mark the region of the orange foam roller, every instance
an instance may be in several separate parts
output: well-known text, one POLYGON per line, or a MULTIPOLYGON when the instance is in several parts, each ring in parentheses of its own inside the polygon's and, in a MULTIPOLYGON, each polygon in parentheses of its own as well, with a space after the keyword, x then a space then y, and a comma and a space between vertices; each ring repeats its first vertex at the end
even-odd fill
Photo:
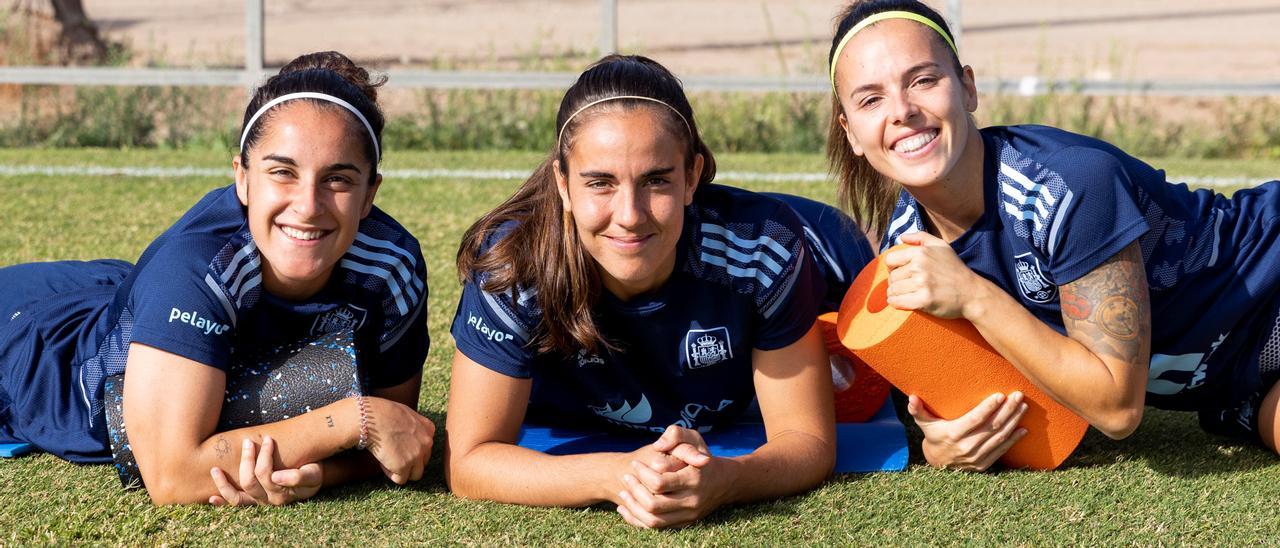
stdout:
POLYGON ((1000 459, 1009 468, 1052 469, 1060 465, 1078 445, 1088 427, 1087 422, 1037 388, 989 345, 972 324, 964 319, 940 319, 925 313, 899 310, 887 304, 888 269, 878 257, 863 269, 843 299, 837 322, 837 333, 843 344, 901 391, 919 396, 933 414, 948 420, 961 416, 993 393, 1023 392, 1028 408, 1020 423, 1028 433, 1000 459))
POLYGON ((882 407, 890 392, 890 383, 866 364, 841 343, 836 331, 837 313, 831 312, 818 316, 818 323, 830 357, 834 388, 835 419, 837 423, 862 423, 872 418, 882 407))

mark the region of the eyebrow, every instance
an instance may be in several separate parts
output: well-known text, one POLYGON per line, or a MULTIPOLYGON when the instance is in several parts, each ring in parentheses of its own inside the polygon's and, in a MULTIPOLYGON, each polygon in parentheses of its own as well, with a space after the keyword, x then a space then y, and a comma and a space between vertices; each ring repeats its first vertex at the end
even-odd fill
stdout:
MULTIPOLYGON (((904 75, 912 75, 928 69, 935 69, 941 66, 937 62, 931 61, 925 61, 914 66, 905 71, 904 75)), ((852 98, 861 93, 881 88, 880 84, 872 83, 860 86, 851 91, 848 96, 852 98)))
MULTIPOLYGON (((296 161, 289 157, 277 154, 267 154, 263 159, 277 162, 295 167, 299 166, 296 161)), ((328 166, 324 171, 338 171, 349 170, 358 173, 362 173, 359 167, 353 164, 347 163, 336 163, 328 166)))
MULTIPOLYGON (((663 167, 649 170, 643 173, 641 178, 647 178, 657 176, 671 174, 676 169, 673 167, 663 167)), ((583 171, 578 174, 584 178, 617 178, 613 173, 602 171, 583 171)))

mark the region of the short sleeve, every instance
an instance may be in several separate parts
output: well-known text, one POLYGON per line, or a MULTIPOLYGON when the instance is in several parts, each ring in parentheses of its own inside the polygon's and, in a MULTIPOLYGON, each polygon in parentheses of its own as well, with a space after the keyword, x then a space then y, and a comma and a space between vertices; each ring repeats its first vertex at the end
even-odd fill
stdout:
POLYGON ((762 287, 756 299, 758 327, 754 347, 761 350, 774 350, 791 345, 806 334, 816 319, 826 292, 826 284, 820 271, 814 263, 814 254, 808 247, 802 234, 802 224, 794 211, 787 207, 780 207, 773 219, 764 221, 766 227, 764 232, 773 234, 761 237, 771 239, 774 244, 784 248, 785 252, 778 255, 786 258, 781 271, 770 284, 762 287))
POLYGON ((132 317, 132 340, 225 371, 229 366, 235 326, 234 308, 227 294, 209 268, 175 245, 170 244, 159 250, 140 270, 130 289, 127 308, 132 317))
POLYGON ((518 293, 514 296, 507 294, 495 294, 484 291, 475 281, 468 280, 463 286, 462 293, 451 329, 457 349, 473 361, 496 372, 515 378, 531 378, 531 364, 534 356, 529 348, 530 330, 534 324, 536 296, 529 292, 518 293))
POLYGON ((1049 268, 1057 285, 1069 283, 1087 274, 1143 235, 1150 228, 1137 204, 1133 188, 1134 183, 1117 158, 1103 151, 1082 147, 1069 147, 1056 154, 1047 165, 1062 177, 1066 190, 1056 204, 1043 251, 1049 258, 1049 268))

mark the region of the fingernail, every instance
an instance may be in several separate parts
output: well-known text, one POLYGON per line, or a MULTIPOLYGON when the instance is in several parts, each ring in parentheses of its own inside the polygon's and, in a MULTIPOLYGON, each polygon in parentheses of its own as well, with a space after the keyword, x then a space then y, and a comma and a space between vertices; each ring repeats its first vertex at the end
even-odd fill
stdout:
POLYGON ((218 479, 218 471, 220 471, 216 468, 212 468, 211 470, 210 468, 210 474, 212 478, 217 479, 218 479))
POLYGON ((242 444, 242 448, 245 450, 251 450, 252 446, 252 442, 247 438, 245 438, 242 444))
POLYGON ((263 438, 263 443, 264 445, 272 442, 272 438, 268 435, 264 435, 263 438))
POLYGON ((1025 412, 1028 408, 1028 404, 1025 403, 1021 403, 1019 411, 1021 412, 1025 412))

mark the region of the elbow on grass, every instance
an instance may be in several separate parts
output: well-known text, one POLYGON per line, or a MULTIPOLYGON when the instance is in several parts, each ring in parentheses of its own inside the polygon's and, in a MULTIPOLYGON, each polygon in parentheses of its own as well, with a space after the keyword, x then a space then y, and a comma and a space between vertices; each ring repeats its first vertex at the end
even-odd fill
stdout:
POLYGON ((1128 437, 1137 429, 1141 422, 1143 415, 1143 407, 1139 406, 1135 408, 1118 409, 1108 413, 1093 422, 1093 426, 1109 438, 1117 441, 1128 437))

